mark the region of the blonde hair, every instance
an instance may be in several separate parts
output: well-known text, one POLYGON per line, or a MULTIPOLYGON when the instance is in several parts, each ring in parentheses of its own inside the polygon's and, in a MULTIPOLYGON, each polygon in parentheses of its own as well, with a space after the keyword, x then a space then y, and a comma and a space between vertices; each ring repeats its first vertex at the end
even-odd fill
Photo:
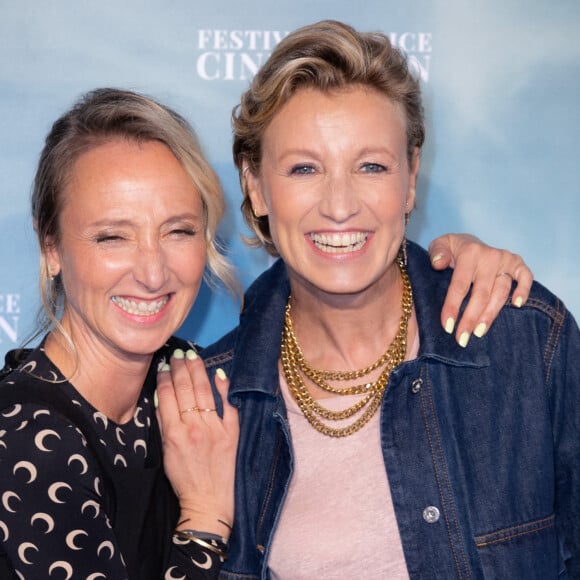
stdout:
POLYGON ((157 141, 168 147, 190 177, 202 200, 205 238, 207 246, 207 265, 211 282, 214 277, 222 281, 233 294, 237 293, 238 288, 229 263, 222 253, 216 235, 217 228, 225 209, 225 203, 219 179, 203 155, 194 131, 186 120, 178 113, 150 98, 134 92, 110 88, 100 88, 83 95, 71 108, 54 123, 47 137, 39 160, 32 193, 32 213, 41 254, 40 273, 40 288, 43 307, 39 319, 40 328, 35 336, 54 328, 61 333, 71 348, 72 344, 57 319, 67 299, 59 276, 51 279, 46 260, 46 252, 49 244, 58 244, 60 240, 59 218, 63 207, 63 195, 74 164, 82 154, 112 140, 121 139, 138 142, 157 141))
POLYGON ((262 155, 262 142, 265 130, 280 110, 297 91, 304 88, 312 88, 326 92, 348 88, 357 85, 372 88, 402 106, 406 120, 408 158, 411 163, 415 148, 421 148, 425 138, 424 116, 419 81, 410 70, 405 55, 393 46, 386 35, 376 32, 362 33, 343 23, 327 20, 298 29, 283 39, 277 46, 254 78, 248 90, 242 95, 240 104, 233 109, 232 119, 234 135, 233 150, 234 162, 239 172, 243 198, 241 209, 246 222, 255 235, 247 241, 250 245, 263 247, 272 255, 278 255, 271 238, 267 217, 256 217, 253 213, 244 173, 244 161, 251 173, 259 174, 262 155))

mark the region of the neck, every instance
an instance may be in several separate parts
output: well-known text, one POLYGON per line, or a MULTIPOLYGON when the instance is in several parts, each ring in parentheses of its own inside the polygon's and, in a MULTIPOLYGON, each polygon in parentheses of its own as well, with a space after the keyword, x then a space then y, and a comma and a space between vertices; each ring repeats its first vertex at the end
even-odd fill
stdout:
POLYGON ((295 334, 305 357, 312 366, 322 369, 353 370, 368 366, 382 355, 393 340, 398 331, 402 313, 403 282, 399 269, 394 267, 385 278, 368 289, 355 295, 328 296, 310 292, 302 286, 292 287, 291 314, 295 334))
POLYGON ((87 345, 81 340, 74 340, 75 350, 74 354, 62 335, 53 331, 46 340, 45 350, 48 357, 67 379, 90 404, 116 423, 122 424, 132 418, 143 386, 152 357, 152 355, 138 357, 134 359, 124 358, 104 349, 100 349, 93 344, 87 345))

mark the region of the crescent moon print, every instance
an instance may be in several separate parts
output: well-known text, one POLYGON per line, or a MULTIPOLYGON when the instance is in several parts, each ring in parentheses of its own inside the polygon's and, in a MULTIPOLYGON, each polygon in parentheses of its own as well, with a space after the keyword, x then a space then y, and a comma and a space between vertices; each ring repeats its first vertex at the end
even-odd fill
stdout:
POLYGON ((21 461, 16 463, 13 469, 13 475, 16 475, 16 473, 19 469, 23 469, 27 471, 29 475, 29 480, 25 483, 29 484, 35 480, 37 476, 37 470, 35 466, 31 462, 25 461, 21 461))
POLYGON ((47 409, 42 409, 35 411, 33 414, 33 418, 36 419, 41 415, 50 415, 50 411, 47 409))
POLYGON ((38 552, 38 548, 34 544, 30 542, 23 542, 18 548, 17 553, 18 551, 18 556, 22 562, 31 566, 32 562, 26 559, 26 551, 31 549, 38 552))
POLYGON ((32 372, 36 369, 36 361, 31 361, 26 364, 22 366, 20 370, 23 372, 31 373, 32 372))
POLYGON ((139 439, 134 442, 134 451, 136 452, 139 447, 143 449, 144 452, 144 456, 147 457, 147 447, 146 443, 143 439, 139 439))
POLYGON ((15 404, 15 405, 11 407, 12 408, 1 415, 6 418, 15 416, 21 412, 22 406, 19 404, 15 404))
POLYGON ((84 549, 80 546, 78 546, 74 543, 76 536, 83 535, 88 536, 88 533, 86 531, 78 529, 79 530, 74 530, 67 534, 66 539, 66 545, 72 550, 80 550, 84 549))
POLYGON ((140 427, 144 427, 146 425, 139 420, 139 416, 142 410, 142 408, 140 407, 138 407, 135 412, 134 417, 134 422, 136 426, 140 427))
POLYGON ((97 551, 97 556, 100 556, 100 552, 105 549, 109 549, 109 560, 113 558, 114 552, 114 547, 111 541, 104 541, 98 546, 97 551))
POLYGON ((41 520, 45 522, 47 526, 45 533, 46 534, 50 533, 55 527, 54 520, 50 515, 42 512, 38 512, 32 516, 30 524, 33 525, 37 520, 41 520))
POLYGON ((28 424, 28 420, 23 420, 20 425, 14 430, 19 431, 25 428, 28 424))
POLYGON ((178 567, 175 566, 171 566, 166 572, 164 576, 164 580, 186 580, 186 576, 174 576, 172 575, 172 571, 178 567))
POLYGON ((56 494, 61 488, 65 488, 72 491, 72 487, 64 482, 55 482, 49 486, 48 491, 48 495, 51 500, 55 503, 62 504, 66 502, 58 498, 56 494))
POLYGON ((10 512, 11 513, 16 513, 16 510, 11 508, 10 503, 9 505, 10 499, 15 498, 19 501, 21 501, 21 500, 20 496, 16 493, 12 491, 7 491, 2 494, 2 504, 6 511, 10 512))
POLYGON ((122 428, 121 427, 117 427, 116 429, 116 433, 117 439, 120 444, 124 446, 126 445, 125 441, 123 440, 124 434, 124 432, 122 428))
POLYGON ((0 530, 2 530, 3 534, 3 542, 7 541, 9 537, 9 530, 7 526, 4 522, 0 520, 0 530))
POLYGON ((202 569, 208 570, 212 567, 212 562, 211 558, 206 552, 203 553, 206 559, 206 563, 201 563, 197 561, 193 558, 191 558, 192 563, 196 565, 198 567, 202 569))
POLYGON ((116 465, 119 463, 120 463, 126 467, 127 467, 127 462, 125 458, 120 454, 117 454, 114 459, 114 465, 116 465))
POLYGON ((73 570, 71 564, 65 561, 55 561, 49 568, 49 575, 52 575, 53 571, 60 568, 66 571, 66 575, 64 580, 69 580, 72 578, 73 570))
POLYGON ((86 460, 82 455, 78 454, 74 454, 69 457, 67 464, 69 466, 75 461, 80 463, 81 464, 81 468, 80 475, 84 475, 87 471, 88 469, 88 465, 86 460))
POLYGON ((58 433, 53 430, 46 429, 40 431, 35 437, 35 444, 38 449, 45 452, 49 452, 54 450, 49 449, 45 446, 44 441, 47 437, 51 437, 53 436, 60 440, 61 438, 58 433))
POLYGON ((96 411, 93 415, 94 422, 97 423, 101 421, 105 429, 106 430, 108 426, 108 419, 102 412, 96 411))
POLYGON ((97 580, 101 578, 105 578, 106 580, 106 576, 103 574, 98 572, 89 575, 86 580, 97 580))
POLYGON ((84 502, 81 508, 81 513, 84 514, 85 510, 89 508, 93 508, 95 513, 94 514, 93 519, 94 519, 99 515, 100 511, 100 506, 96 501, 92 500, 86 500, 88 501, 84 502))

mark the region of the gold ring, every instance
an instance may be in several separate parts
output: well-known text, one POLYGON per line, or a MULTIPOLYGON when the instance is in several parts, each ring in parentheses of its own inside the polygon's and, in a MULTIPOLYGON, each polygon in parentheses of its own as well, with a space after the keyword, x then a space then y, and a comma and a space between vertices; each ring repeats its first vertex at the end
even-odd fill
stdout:
POLYGON ((214 412, 216 412, 216 409, 206 408, 200 408, 196 406, 180 411, 180 413, 183 414, 195 411, 207 413, 214 412))

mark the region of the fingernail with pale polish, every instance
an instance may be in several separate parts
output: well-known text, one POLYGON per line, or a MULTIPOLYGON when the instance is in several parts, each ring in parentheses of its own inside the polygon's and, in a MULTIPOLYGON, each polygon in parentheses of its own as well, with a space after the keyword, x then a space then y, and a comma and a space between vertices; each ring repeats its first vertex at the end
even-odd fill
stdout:
POLYGON ((434 256, 431 261, 432 261, 433 265, 434 264, 442 259, 443 255, 440 253, 434 256))
POLYGON ((521 307, 523 304, 523 298, 520 296, 518 296, 514 302, 514 304, 517 308, 521 308, 521 307))
POLYGON ((449 334, 451 334, 453 332, 455 324, 455 320, 451 317, 450 317, 446 320, 445 327, 445 331, 449 334))
POLYGON ((466 347, 469 341, 470 337, 470 333, 466 331, 464 331, 460 336, 459 340, 459 344, 462 348, 466 347))
POLYGON ((192 349, 190 349, 186 351, 185 355, 187 359, 192 361, 197 359, 198 357, 197 353, 192 349))
POLYGON ((168 363, 164 363, 160 365, 158 369, 158 372, 167 372, 171 370, 171 368, 169 364, 168 363))
POLYGON ((225 380, 227 377, 225 372, 222 368, 218 368, 216 371, 216 375, 222 380, 225 380))
POLYGON ((473 333, 477 338, 482 338, 485 334, 487 329, 487 325, 482 322, 478 324, 473 333))
POLYGON ((180 360, 184 358, 185 355, 183 350, 181 349, 175 349, 172 356, 173 356, 173 358, 180 360))
POLYGON ((153 396, 153 400, 154 408, 157 409, 159 405, 158 395, 157 390, 155 390, 153 396))

